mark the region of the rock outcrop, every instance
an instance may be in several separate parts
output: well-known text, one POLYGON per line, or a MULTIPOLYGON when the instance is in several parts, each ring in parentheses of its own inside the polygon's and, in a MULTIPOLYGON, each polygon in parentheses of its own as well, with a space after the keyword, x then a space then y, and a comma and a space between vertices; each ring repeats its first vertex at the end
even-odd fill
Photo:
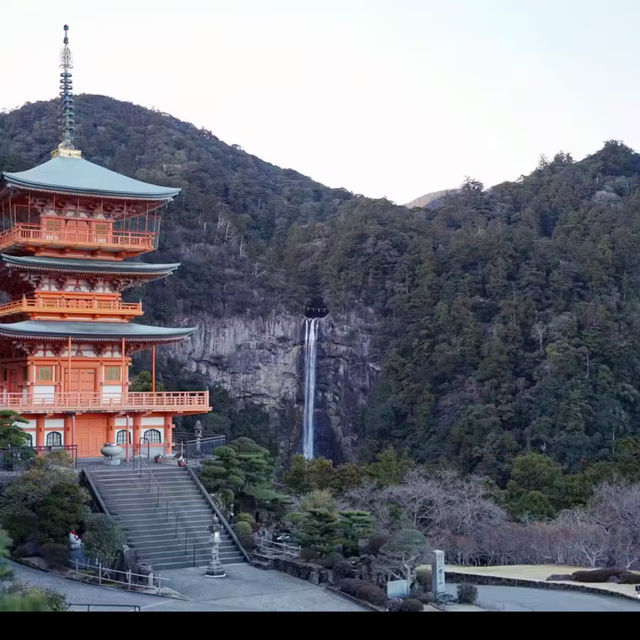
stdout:
MULTIPOLYGON (((304 317, 284 313, 273 313, 264 317, 235 316, 216 319, 206 316, 193 317, 188 320, 201 328, 190 341, 175 352, 191 369, 203 374, 210 383, 222 386, 236 399, 261 405, 269 412, 271 424, 283 446, 286 457, 299 450, 304 400, 304 317)), ((332 313, 320 320, 317 363, 316 399, 314 418, 315 448, 318 456, 330 457, 336 462, 354 459, 357 439, 356 429, 370 390, 378 375, 380 358, 374 351, 372 341, 375 319, 371 310, 366 308, 343 314, 332 313)))

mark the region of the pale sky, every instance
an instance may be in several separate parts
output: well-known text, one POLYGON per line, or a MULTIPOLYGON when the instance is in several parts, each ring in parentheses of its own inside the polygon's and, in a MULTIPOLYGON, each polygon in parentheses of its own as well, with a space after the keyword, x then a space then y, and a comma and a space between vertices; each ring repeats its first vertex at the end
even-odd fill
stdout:
POLYGON ((181 0, 0 0, 0 57, 3 61, 0 109, 12 109, 30 101, 56 97, 64 23, 69 23, 75 93, 95 93, 154 108, 209 130, 219 138, 278 166, 294 169, 326 185, 403 203, 431 191, 456 187, 469 175, 488 186, 532 172, 541 156, 564 151, 579 159, 598 150, 606 139, 618 139, 640 150, 640 3, 633 0, 181 0))

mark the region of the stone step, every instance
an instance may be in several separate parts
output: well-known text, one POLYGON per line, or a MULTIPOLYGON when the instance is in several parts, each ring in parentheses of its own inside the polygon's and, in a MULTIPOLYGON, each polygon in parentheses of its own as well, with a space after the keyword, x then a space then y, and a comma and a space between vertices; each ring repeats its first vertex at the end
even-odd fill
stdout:
MULTIPOLYGON (((150 562, 155 570, 192 566, 194 561, 194 546, 196 566, 206 566, 210 560, 211 546, 211 535, 209 529, 214 512, 186 469, 175 467, 153 468, 153 478, 150 486, 148 477, 137 472, 118 468, 86 470, 98 492, 117 523, 122 527, 129 545, 135 549, 140 559, 150 562), (184 550, 185 532, 187 536, 187 551, 184 550), (175 516, 179 518, 177 536, 175 516)), ((220 559, 223 564, 245 562, 245 558, 227 531, 222 529, 219 549, 220 559)))
POLYGON ((114 510, 110 513, 121 525, 128 524, 133 527, 137 528, 141 525, 151 528, 158 526, 162 526, 175 527, 177 518, 177 526, 196 526, 206 528, 211 525, 212 515, 201 510, 193 510, 182 512, 176 512, 167 514, 165 509, 161 509, 154 512, 138 511, 122 511, 114 510))
MULTIPOLYGON (((167 511, 167 501, 159 500, 161 501, 151 500, 136 503, 134 500, 115 500, 109 499, 105 503, 111 512, 111 508, 124 510, 139 509, 146 511, 154 509, 161 511, 167 511)), ((210 511, 206 502, 200 498, 183 498, 179 500, 180 508, 179 513, 193 509, 200 509, 204 513, 210 511)), ((169 500, 169 513, 176 513, 176 509, 171 500, 169 500)))

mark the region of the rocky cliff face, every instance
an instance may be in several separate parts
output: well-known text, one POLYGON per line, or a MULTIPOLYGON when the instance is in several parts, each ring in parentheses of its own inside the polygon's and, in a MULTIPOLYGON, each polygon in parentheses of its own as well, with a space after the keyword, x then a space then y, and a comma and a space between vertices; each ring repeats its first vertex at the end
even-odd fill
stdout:
MULTIPOLYGON (((200 327, 199 332, 176 353, 192 368, 200 372, 213 384, 219 384, 240 400, 260 404, 268 410, 272 429, 276 431, 285 458, 301 450, 300 446, 304 397, 304 317, 281 313, 263 317, 234 316, 215 320, 205 315, 189 319, 200 327)), ((315 416, 315 448, 318 456, 330 457, 337 462, 355 459, 357 432, 360 416, 370 390, 378 374, 380 358, 373 350, 372 341, 375 319, 371 310, 366 308, 344 314, 332 313, 319 321, 315 416)))

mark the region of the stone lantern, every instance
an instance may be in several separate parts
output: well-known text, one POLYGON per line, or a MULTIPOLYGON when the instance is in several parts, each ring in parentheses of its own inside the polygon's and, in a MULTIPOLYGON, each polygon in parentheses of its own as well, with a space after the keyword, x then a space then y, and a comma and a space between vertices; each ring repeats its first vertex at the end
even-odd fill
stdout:
POLYGON ((212 534, 210 539, 212 544, 211 558, 204 575, 211 578, 222 578, 226 576, 226 572, 219 558, 219 546, 221 538, 220 534, 221 530, 221 526, 218 517, 214 514, 209 530, 212 534))

